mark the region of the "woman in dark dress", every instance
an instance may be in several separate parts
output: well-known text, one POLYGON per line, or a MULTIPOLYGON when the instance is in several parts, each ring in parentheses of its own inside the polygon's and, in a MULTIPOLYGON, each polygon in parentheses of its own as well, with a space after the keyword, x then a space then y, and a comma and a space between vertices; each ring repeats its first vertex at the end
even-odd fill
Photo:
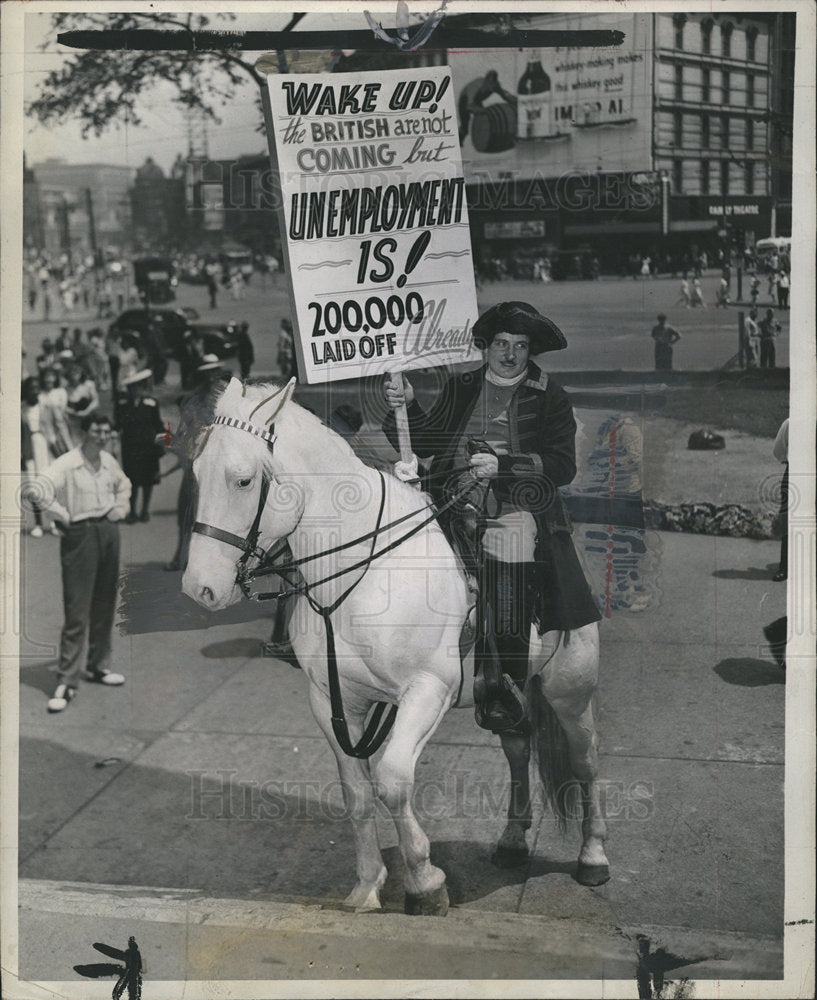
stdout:
POLYGON ((130 511, 124 521, 131 524, 138 520, 145 522, 149 520, 149 508, 153 487, 158 480, 160 456, 165 452, 162 442, 166 430, 163 425, 157 400, 147 393, 152 373, 148 368, 127 376, 122 382, 126 395, 119 399, 116 411, 121 444, 122 468, 132 485, 130 511), (137 504, 140 491, 142 497, 141 510, 137 517, 137 504))
MULTIPOLYGON (((419 404, 407 379, 404 395, 394 382, 386 381, 385 397, 392 410, 406 401, 413 452, 421 458, 435 456, 429 470, 429 486, 436 500, 445 500, 462 482, 463 468, 479 489, 478 545, 468 544, 469 518, 473 525, 473 507, 453 511, 448 535, 466 539, 464 558, 478 578, 483 622, 488 614, 492 623, 487 633, 494 639, 501 669, 523 690, 526 680, 531 622, 535 623, 540 634, 553 630, 568 632, 600 619, 572 542, 570 520, 558 489, 574 479, 576 425, 569 396, 530 359, 531 355, 566 348, 565 337, 555 325, 526 303, 506 302, 489 309, 473 326, 474 343, 484 351, 485 364, 480 369, 449 378, 439 398, 426 413, 419 404)), ((503 696, 498 703, 478 705, 479 724, 504 734, 527 732, 503 696)), ((383 427, 391 443, 397 445, 396 420, 390 412, 383 427)), ((477 649, 478 660, 491 652, 477 649)))

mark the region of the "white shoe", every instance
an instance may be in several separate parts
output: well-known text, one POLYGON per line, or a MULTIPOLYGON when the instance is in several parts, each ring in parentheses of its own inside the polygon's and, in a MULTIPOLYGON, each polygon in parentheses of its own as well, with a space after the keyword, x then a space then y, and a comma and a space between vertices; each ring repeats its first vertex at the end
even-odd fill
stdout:
POLYGON ((30 532, 32 538, 39 538, 43 537, 43 530, 41 526, 37 525, 30 532))
POLYGON ((56 537, 60 537, 61 533, 57 527, 56 524, 52 523, 50 529, 51 534, 56 537))
POLYGON ((76 694, 76 690, 67 684, 59 684, 55 690, 53 695, 49 700, 47 704, 47 708, 49 712, 54 713, 63 711, 76 694))
POLYGON ((110 671, 102 671, 98 672, 86 672, 84 676, 87 681, 94 683, 99 683, 108 686, 119 686, 125 684, 125 679, 123 675, 110 671))

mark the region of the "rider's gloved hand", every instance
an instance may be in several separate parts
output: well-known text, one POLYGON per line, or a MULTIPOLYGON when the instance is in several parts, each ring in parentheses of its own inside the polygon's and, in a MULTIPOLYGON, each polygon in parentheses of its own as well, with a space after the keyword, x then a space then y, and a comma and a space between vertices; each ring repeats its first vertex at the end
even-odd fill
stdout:
POLYGON ((471 456, 469 464, 472 474, 478 479, 488 479, 496 477, 499 471, 499 460, 497 455, 492 453, 478 452, 471 456))
POLYGON ((402 482, 413 483, 419 482, 418 457, 412 453, 412 458, 410 462, 397 461, 394 465, 394 476, 402 482))
POLYGON ((400 391, 398 384, 387 378, 384 384, 384 394, 387 405, 392 409, 397 409, 401 404, 410 405, 415 397, 413 388, 407 379, 403 378, 404 392, 400 391))

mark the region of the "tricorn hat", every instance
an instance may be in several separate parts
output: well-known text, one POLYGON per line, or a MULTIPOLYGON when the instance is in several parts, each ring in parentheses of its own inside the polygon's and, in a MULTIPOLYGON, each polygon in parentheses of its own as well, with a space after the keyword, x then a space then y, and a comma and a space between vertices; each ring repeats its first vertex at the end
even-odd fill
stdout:
POLYGON ((475 345, 481 349, 485 349, 499 332, 528 336, 530 341, 530 350, 533 355, 567 348, 567 342, 561 330, 549 319, 542 315, 528 303, 514 301, 500 303, 490 308, 478 319, 473 328, 473 337, 475 345))

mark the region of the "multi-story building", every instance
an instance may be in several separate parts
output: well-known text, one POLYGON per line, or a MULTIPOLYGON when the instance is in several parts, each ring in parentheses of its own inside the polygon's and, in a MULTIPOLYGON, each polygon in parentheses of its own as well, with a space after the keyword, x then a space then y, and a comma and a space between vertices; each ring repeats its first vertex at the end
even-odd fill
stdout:
MULTIPOLYGON (((517 28, 609 29, 624 32, 624 44, 610 49, 548 48, 523 52, 506 49, 449 53, 460 121, 461 150, 468 188, 470 216, 477 258, 535 255, 550 249, 592 248, 609 265, 631 255, 675 255, 694 246, 711 250, 743 247, 759 237, 790 232, 794 13, 632 13, 611 8, 610 13, 512 15, 517 28)), ((469 24, 485 27, 485 14, 465 16, 469 24)))
POLYGON ((94 249, 109 246, 121 248, 127 243, 130 218, 128 191, 133 175, 131 168, 106 164, 70 164, 57 157, 31 165, 32 179, 39 191, 39 217, 32 206, 29 218, 41 218, 39 235, 42 245, 37 247, 57 256, 63 253, 84 256, 94 249))
MULTIPOLYGON (((655 70, 654 169, 669 181, 668 219, 663 227, 671 233, 686 232, 706 237, 714 228, 734 246, 770 235, 776 226, 774 196, 783 164, 772 154, 772 135, 780 137, 784 115, 780 103, 785 67, 780 60, 795 15, 726 13, 654 14, 655 70)), ((787 169, 791 174, 790 151, 787 169)), ((793 86, 793 60, 790 67, 793 86)))

